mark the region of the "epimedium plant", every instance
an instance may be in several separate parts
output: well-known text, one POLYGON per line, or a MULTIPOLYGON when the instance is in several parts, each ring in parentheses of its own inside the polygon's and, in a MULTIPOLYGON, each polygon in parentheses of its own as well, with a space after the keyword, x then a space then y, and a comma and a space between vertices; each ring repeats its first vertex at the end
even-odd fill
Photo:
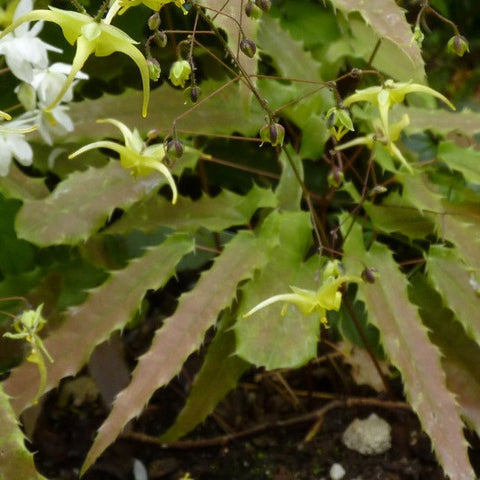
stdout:
MULTIPOLYGON (((427 3, 418 10, 415 26, 408 25, 404 11, 393 1, 352 2, 348 0, 278 2, 206 0, 201 2, 118 0, 104 3, 94 17, 75 1, 76 12, 52 7, 43 11, 21 2, 0 37, 0 46, 14 79, 23 81, 17 93, 25 111, 0 133, 8 148, 0 181, 3 220, 0 294, 6 297, 22 295, 37 307, 3 318, 3 343, 26 341, 31 350, 2 383, 0 413, 8 429, 0 439, 3 450, 14 460, 0 468, 4 478, 40 478, 25 447, 17 420, 39 397, 82 369, 100 344, 131 324, 147 291, 161 288, 187 268, 203 272, 193 288, 180 296, 176 310, 164 320, 148 351, 139 358, 128 385, 118 393, 81 469, 86 472, 132 418, 140 413, 154 392, 175 377, 190 354, 201 347, 208 329, 217 327, 182 413, 160 439, 165 443, 186 434, 206 417, 252 364, 270 369, 299 367, 316 357, 321 330, 326 327, 353 341, 351 324, 367 330, 351 305, 363 305, 367 321, 378 330, 385 354, 403 378, 406 397, 430 437, 439 462, 451 479, 475 479, 468 457, 463 424, 480 433, 479 320, 480 252, 478 246, 478 152, 455 139, 454 132, 473 142, 480 129, 479 116, 467 110, 450 112, 433 103, 436 98, 454 110, 454 104, 443 94, 427 86, 421 47, 421 27, 427 14, 443 20, 454 36, 444 48, 461 57, 470 47, 455 25, 427 3), (131 91, 71 103, 73 85, 81 93, 89 56, 111 57, 116 51, 128 55, 140 72, 143 98, 131 91), (22 64, 15 61, 1 45, 41 31, 24 25, 41 20, 59 25, 67 43, 77 45, 71 67, 45 84, 34 79, 48 67, 49 38, 38 39, 46 54, 36 61, 25 52, 22 64), (128 23, 139 31, 148 25, 144 57, 127 28, 116 26, 133 11, 128 23), (48 134, 70 132, 67 139, 46 142, 46 131, 62 119, 64 128, 48 134), (182 185, 182 179, 196 173, 202 194, 195 196, 182 185), (113 134, 109 124, 120 130, 125 145, 104 138, 113 134), (162 29, 163 15, 179 24, 178 30, 162 29), (97 151, 99 147, 118 154, 120 162, 97 151), (327 27, 325 37, 318 39, 318 24, 327 27), (40 134, 29 140, 41 118, 40 134), (150 92, 150 81, 164 81, 150 92), (420 139, 429 144, 426 152, 420 149, 420 139), (23 257, 13 266, 10 257, 23 257)), ((4 371, 12 367, 12 358, 0 358, 4 371)))

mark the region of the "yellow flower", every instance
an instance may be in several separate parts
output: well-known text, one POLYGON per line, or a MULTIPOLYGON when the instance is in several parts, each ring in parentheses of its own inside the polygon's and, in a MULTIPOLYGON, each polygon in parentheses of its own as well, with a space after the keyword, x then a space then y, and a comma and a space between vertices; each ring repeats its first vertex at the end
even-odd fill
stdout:
MULTIPOLYGON (((360 277, 346 276, 341 272, 338 261, 331 261, 327 263, 324 272, 324 279, 322 284, 317 291, 309 290, 291 286, 292 293, 281 294, 270 297, 257 305, 243 316, 248 317, 259 310, 277 302, 293 303, 301 312, 305 316, 318 312, 321 322, 327 324, 326 313, 329 310, 339 311, 341 304, 342 295, 339 290, 342 285, 347 282, 362 282, 360 277)), ((286 311, 286 304, 282 310, 282 316, 286 311)))
POLYGON ((368 102, 378 107, 382 124, 383 133, 388 140, 391 136, 388 117, 389 111, 394 104, 403 102, 407 94, 412 93, 425 93, 433 96, 441 100, 454 110, 454 105, 444 96, 435 90, 424 85, 409 82, 403 83, 397 83, 390 79, 386 81, 383 86, 374 86, 362 90, 358 90, 353 94, 344 100, 343 104, 346 108, 354 103, 364 101, 368 102))
POLYGON ((377 141, 384 144, 389 152, 395 157, 408 169, 410 173, 414 173, 410 165, 394 142, 398 140, 403 129, 409 125, 410 119, 408 115, 404 114, 399 122, 398 122, 390 126, 390 139, 389 141, 380 135, 372 134, 356 138, 348 142, 342 144, 335 147, 335 150, 342 150, 360 145, 366 145, 369 149, 373 149, 375 144, 377 141))
POLYGON ((116 52, 120 52, 129 56, 136 64, 140 71, 144 93, 142 111, 142 115, 146 117, 150 91, 148 66, 145 58, 133 44, 138 43, 121 30, 105 21, 96 22, 94 18, 86 14, 49 7, 51 10, 35 10, 20 17, 1 33, 0 39, 23 23, 41 20, 58 24, 61 28, 66 39, 71 45, 76 43, 77 47, 71 70, 62 89, 52 103, 47 107, 47 111, 51 111, 63 97, 90 55, 94 54, 99 57, 108 56, 116 52))
POLYGON ((155 11, 159 11, 163 6, 169 3, 174 3, 177 7, 181 8, 185 15, 189 12, 183 7, 185 0, 115 0, 109 11, 107 15, 107 19, 111 20, 116 14, 121 15, 126 12, 129 8, 137 6, 143 4, 149 8, 155 11))
POLYGON ((411 167, 399 149, 394 142, 399 138, 402 131, 410 122, 408 115, 404 114, 400 121, 392 125, 389 122, 389 112, 393 105, 404 101, 406 95, 410 93, 425 93, 433 96, 441 100, 454 110, 454 105, 444 96, 433 89, 423 85, 409 82, 401 83, 397 83, 390 79, 385 81, 384 85, 370 87, 362 90, 358 90, 344 100, 343 106, 348 107, 355 103, 364 101, 370 103, 378 108, 380 116, 379 134, 370 134, 364 137, 361 137, 336 147, 336 150, 342 150, 353 146, 362 144, 366 145, 371 149, 376 141, 383 143, 387 148, 391 154, 395 157, 411 172, 413 171, 411 167))
POLYGON ((185 83, 190 78, 191 72, 191 67, 189 62, 185 60, 177 60, 172 64, 169 75, 169 79, 174 86, 179 86, 184 89, 185 83))
POLYGON ((106 148, 117 152, 120 156, 120 161, 123 168, 130 169, 133 177, 142 176, 147 176, 155 170, 164 175, 172 190, 172 203, 176 204, 178 193, 174 180, 168 168, 164 165, 162 161, 165 156, 165 150, 163 144, 158 144, 147 146, 146 147, 137 129, 131 130, 121 122, 114 119, 97 120, 98 123, 110 123, 116 126, 121 132, 124 138, 125 145, 121 145, 112 141, 99 141, 86 145, 70 155, 69 158, 73 158, 87 151, 97 148, 106 148))

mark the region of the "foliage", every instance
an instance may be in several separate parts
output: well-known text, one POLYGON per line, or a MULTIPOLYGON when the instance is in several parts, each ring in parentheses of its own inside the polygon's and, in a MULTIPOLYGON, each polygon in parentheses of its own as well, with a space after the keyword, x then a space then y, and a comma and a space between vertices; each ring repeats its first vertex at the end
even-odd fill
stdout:
MULTIPOLYGON (((175 311, 165 318, 148 351, 139 358, 130 382, 118 395, 84 462, 84 473, 144 407, 154 392, 175 377, 189 356, 205 344, 205 357, 182 413, 161 438, 166 443, 186 434, 205 419, 251 365, 271 369, 300 367, 316 357, 322 329, 329 328, 338 339, 359 339, 346 324, 375 330, 387 358, 402 376, 406 398, 419 418, 447 475, 453 479, 475 479, 463 430, 465 425, 480 434, 480 326, 478 314, 480 303, 480 175, 476 137, 480 130, 480 117, 472 107, 448 112, 436 99, 453 108, 456 98, 453 82, 427 87, 425 72, 430 68, 421 44, 429 41, 423 22, 427 15, 437 20, 436 28, 450 31, 441 48, 450 50, 449 66, 466 61, 477 46, 460 33, 455 23, 426 3, 407 13, 395 1, 301 0, 256 1, 117 1, 101 5, 96 16, 94 1, 76 12, 55 7, 33 10, 28 0, 21 0, 17 12, 7 8, 0 18, 7 28, 0 36, 0 48, 8 68, 2 108, 9 111, 17 93, 22 113, 0 127, 1 207, 0 295, 11 298, 0 321, 0 369, 11 372, 0 388, 0 412, 7 427, 0 440, 11 461, 0 464, 0 478, 42 478, 35 471, 18 423, 21 414, 66 377, 75 375, 88 363, 95 348, 114 334, 142 323, 146 292, 162 289, 181 272, 195 271, 199 280, 179 297, 175 311), (60 46, 73 65, 65 71, 49 65, 47 53, 60 46), (20 42, 33 36, 45 55, 34 60, 20 42), (7 345, 29 343, 31 353, 24 360, 7 345), (22 311, 15 301, 20 295, 36 307, 22 311), (167 15, 175 30, 164 31, 160 20, 167 15), (368 326, 354 317, 364 307, 368 326), (46 29, 24 25, 46 19, 46 29), (127 54, 139 72, 114 52, 127 54), (11 55, 13 44, 22 62, 11 55)), ((380 344, 362 345, 378 353, 380 344)))

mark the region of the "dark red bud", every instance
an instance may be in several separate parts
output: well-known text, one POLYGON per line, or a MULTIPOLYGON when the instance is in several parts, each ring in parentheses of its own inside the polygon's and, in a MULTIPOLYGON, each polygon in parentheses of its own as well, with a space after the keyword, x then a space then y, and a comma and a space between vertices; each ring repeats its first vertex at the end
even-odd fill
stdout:
POLYGON ((197 102, 200 95, 200 88, 196 86, 195 86, 191 88, 190 93, 190 98, 193 104, 197 102))
POLYGON ((166 150, 167 156, 173 159, 178 159, 182 157, 183 155, 183 147, 181 142, 173 139, 168 142, 166 150))
POLYGON ((255 0, 255 4, 262 10, 265 12, 267 12, 270 10, 271 6, 271 0, 255 0))
POLYGON ((158 29, 158 28, 160 25, 161 21, 159 12, 155 12, 154 14, 149 17, 148 21, 148 25, 149 29, 153 31, 158 29))
POLYGON ((252 40, 245 38, 241 40, 240 45, 240 50, 247 56, 251 58, 255 56, 256 50, 256 45, 252 40))
POLYGON ((163 48, 167 45, 168 41, 168 39, 166 33, 162 31, 161 33, 160 31, 156 33, 154 37, 154 40, 156 44, 159 48, 163 48))
POLYGON ((370 283, 375 283, 377 276, 377 270, 374 268, 366 268, 361 272, 361 277, 365 282, 370 283))

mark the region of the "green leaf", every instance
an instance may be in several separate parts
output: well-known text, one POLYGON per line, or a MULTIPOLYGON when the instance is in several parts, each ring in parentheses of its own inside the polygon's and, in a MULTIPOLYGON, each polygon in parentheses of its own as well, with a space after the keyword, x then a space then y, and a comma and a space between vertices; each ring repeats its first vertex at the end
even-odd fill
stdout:
POLYGON ((372 0, 360 2, 356 0, 330 0, 333 6, 348 16, 348 25, 353 32, 352 47, 354 51, 359 51, 367 61, 372 54, 377 40, 381 39, 381 44, 373 60, 373 67, 385 72, 394 79, 407 81, 412 80, 419 82, 423 82, 425 77, 424 64, 420 49, 416 43, 412 41, 412 29, 406 20, 404 10, 393 0, 372 0), (349 14, 354 12, 358 12, 365 22, 361 21, 349 14))
MULTIPOLYGON (((82 305, 70 308, 67 312, 64 323, 50 336, 44 340, 44 345, 54 359, 54 364, 48 364, 46 392, 56 387, 62 378, 76 374, 87 362, 94 347, 108 338, 111 333, 122 328, 133 318, 147 290, 161 287, 171 278, 180 259, 194 248, 192 239, 184 234, 177 234, 169 237, 164 243, 148 249, 143 257, 132 260, 124 269, 112 272, 109 279, 99 287, 91 291, 88 298, 82 305)), ((38 383, 38 373, 34 365, 29 362, 25 362, 12 372, 11 376, 4 382, 5 390, 12 398, 12 404, 16 412, 21 412, 30 405, 35 396, 38 383)))
POLYGON ((235 337, 231 328, 236 318, 230 311, 222 316, 214 339, 209 347, 203 364, 195 379, 185 405, 172 427, 160 437, 161 441, 168 442, 178 439, 186 434, 199 424, 212 412, 219 402, 230 390, 236 386, 240 377, 251 365, 234 354, 235 346, 235 337))
MULTIPOLYGON (((102 118, 114 118, 128 125, 135 125, 138 130, 146 132, 161 125, 171 125, 173 119, 187 112, 193 106, 185 104, 184 92, 165 84, 156 90, 150 101, 149 112, 147 119, 141 117, 138 106, 141 102, 142 96, 141 92, 128 91, 121 95, 112 95, 106 94, 98 99, 73 103, 69 106, 75 123, 75 131, 68 135, 69 141, 77 141, 100 136, 108 136, 112 134, 111 128, 105 125, 95 123, 93 119, 102 118)), ((260 108, 253 108, 249 116, 239 114, 244 108, 239 83, 236 82, 225 87, 225 81, 207 80, 201 83, 202 92, 201 99, 209 97, 208 101, 204 103, 201 107, 191 111, 176 122, 177 131, 185 130, 191 132, 213 134, 229 134, 237 132, 247 136, 256 135, 264 122, 264 114, 260 108)))
POLYGON ((323 153, 324 144, 329 137, 328 130, 325 125, 324 112, 334 104, 333 95, 321 82, 320 72, 321 66, 312 56, 310 52, 305 50, 302 43, 294 39, 286 29, 282 27, 279 21, 268 15, 262 15, 261 27, 258 33, 258 44, 265 54, 270 55, 279 74, 288 79, 292 79, 292 84, 286 85, 275 80, 265 79, 259 80, 258 85, 263 97, 269 98, 269 105, 272 111, 292 102, 290 106, 281 109, 281 114, 297 124, 303 132, 301 149, 300 153, 302 157, 315 158, 323 153), (294 82, 294 79, 306 80, 311 83, 294 82), (319 81, 318 85, 312 85, 311 81, 319 81))
POLYGON ((126 208, 139 199, 155 192, 158 187, 166 183, 165 177, 156 173, 136 180, 115 161, 110 161, 104 168, 90 168, 83 172, 75 172, 57 186, 50 196, 41 200, 26 200, 16 219, 16 229, 19 236, 41 246, 64 243, 75 244, 87 239, 94 232, 102 227, 115 208, 126 208))
POLYGON ((8 176, 2 177, 0 179, 0 193, 9 198, 24 199, 38 199, 46 197, 49 193, 48 189, 45 184, 44 179, 35 178, 25 175, 15 164, 11 164, 8 176))
POLYGON ((439 134, 445 135, 451 132, 460 132, 472 136, 480 132, 480 113, 469 111, 453 112, 446 110, 435 109, 429 110, 411 106, 397 105, 394 111, 392 111, 392 122, 399 121, 403 114, 408 114, 411 121, 410 125, 406 129, 407 132, 412 133, 424 132, 429 130, 439 134))
POLYGON ((394 193, 386 198, 380 205, 376 205, 366 202, 364 206, 375 228, 385 233, 400 233, 414 239, 423 239, 428 235, 434 233, 435 229, 435 222, 430 213, 421 214, 416 207, 407 203, 401 195, 394 193))
POLYGON ((427 269, 428 277, 437 291, 441 294, 444 299, 446 306, 454 312, 457 318, 462 324, 466 332, 470 336, 480 345, 480 321, 478 315, 480 308, 479 284, 480 277, 472 272, 469 272, 460 253, 454 248, 447 248, 442 246, 434 245, 429 250, 427 257, 427 269))
POLYGON ((290 285, 306 288, 315 289, 315 281, 316 271, 319 267, 318 257, 312 257, 308 263, 302 263, 312 242, 310 216, 303 212, 290 212, 282 213, 274 212, 265 221, 259 232, 260 237, 267 235, 277 246, 269 253, 270 262, 252 280, 242 288, 243 294, 235 330, 237 341, 237 354, 246 360, 258 366, 264 366, 268 369, 301 366, 316 356, 316 352, 320 331, 320 319, 317 313, 306 317, 294 306, 290 304, 284 315, 281 314, 282 304, 275 304, 261 310, 246 319, 242 315, 262 301, 274 295, 290 292, 290 285))
POLYGON ((287 210, 298 211, 303 194, 299 180, 296 175, 294 170, 294 168, 302 181, 304 178, 303 165, 301 157, 295 152, 291 146, 287 146, 288 152, 293 164, 293 169, 286 154, 283 150, 278 160, 282 166, 282 172, 279 183, 276 189, 275 194, 278 200, 278 207, 283 210, 287 210))
POLYGON ((476 150, 472 147, 468 148, 461 147, 452 142, 441 142, 438 148, 438 156, 441 161, 445 162, 450 169, 461 171, 468 183, 480 184, 480 152, 476 150))
POLYGON ((107 233, 125 233, 134 229, 145 231, 152 231, 160 226, 164 226, 183 231, 195 231, 202 228, 217 232, 233 226, 246 225, 257 209, 265 207, 275 207, 277 202, 275 196, 270 190, 254 186, 247 195, 240 195, 224 190, 214 198, 206 196, 194 201, 184 197, 179 197, 176 204, 172 205, 165 199, 158 196, 154 196, 138 202, 129 209, 122 218, 106 230, 107 233))
MULTIPOLYGON (((250 57, 239 52, 238 45, 243 38, 247 38, 255 42, 259 23, 249 19, 241 23, 241 31, 236 19, 245 18, 243 10, 244 6, 243 2, 226 2, 223 0, 208 0, 207 4, 208 8, 205 12, 214 18, 214 24, 223 30, 227 33, 227 42, 232 53, 237 54, 236 58, 243 69, 247 76, 251 77, 257 73, 258 54, 250 57)), ((243 101, 243 111, 248 111, 250 102, 253 97, 251 90, 242 82, 239 83, 240 95, 243 101)))
POLYGON ((201 276, 195 287, 180 298, 176 312, 164 322, 163 326, 157 331, 149 351, 141 357, 133 373, 130 385, 118 395, 109 416, 101 427, 82 468, 83 473, 93 464, 98 457, 114 440, 128 421, 140 413, 144 406, 156 389, 166 384, 180 369, 187 357, 201 346, 205 333, 215 322, 221 311, 230 305, 235 297, 238 283, 251 277, 255 269, 262 267, 266 261, 265 250, 254 236, 248 231, 238 233, 217 258, 213 266, 201 276))
POLYGON ((441 355, 438 349, 430 340, 416 308, 410 301, 407 295, 408 282, 402 274, 387 247, 376 241, 367 253, 364 246, 361 226, 355 223, 344 245, 346 271, 359 269, 359 261, 364 265, 377 270, 379 277, 374 284, 359 284, 358 298, 365 303, 369 320, 380 330, 382 344, 393 365, 401 372, 408 401, 418 415, 424 430, 429 436, 440 463, 449 477, 475 480, 475 475, 469 463, 467 452, 468 447, 463 434, 463 425, 455 398, 447 388, 445 374, 441 366, 441 355))
POLYGON ((2 426, 2 433, 0 436, 0 456, 2 460, 0 463, 0 480, 11 480, 15 479, 30 480, 46 480, 36 471, 32 455, 25 446, 25 438, 16 418, 15 414, 10 404, 8 396, 4 392, 0 382, 0 423, 2 426))

